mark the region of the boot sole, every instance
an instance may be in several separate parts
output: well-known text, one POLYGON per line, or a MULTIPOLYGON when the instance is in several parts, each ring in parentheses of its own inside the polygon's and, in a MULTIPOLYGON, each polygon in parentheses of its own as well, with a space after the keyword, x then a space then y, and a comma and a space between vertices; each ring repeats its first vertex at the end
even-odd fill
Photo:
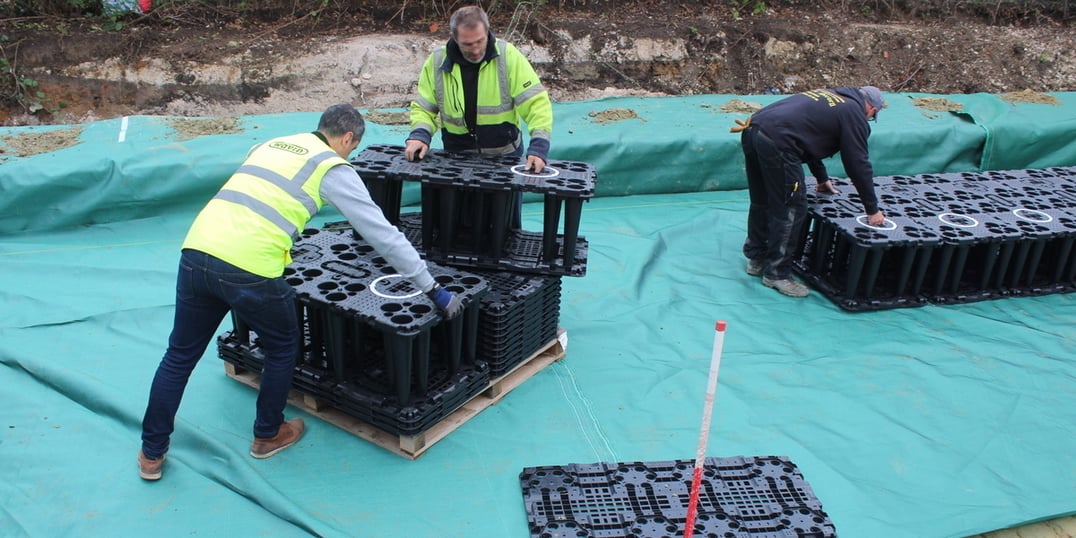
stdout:
MULTIPOLYGON (((148 473, 142 470, 139 464, 139 476, 144 480, 150 481, 154 481, 159 480, 162 476, 163 472, 160 468, 156 473, 148 473)), ((165 456, 162 456, 161 461, 163 467, 165 456)))
POLYGON ((788 292, 781 288, 774 282, 766 282, 764 279, 763 283, 765 286, 776 290, 780 293, 787 296, 797 298, 803 298, 808 296, 809 292, 805 289, 802 294, 797 294, 788 292))
POLYGON ((264 453, 257 453, 251 449, 250 454, 251 456, 258 459, 264 459, 268 458, 293 445, 297 443, 298 439, 290 443, 283 445, 271 451, 264 453))

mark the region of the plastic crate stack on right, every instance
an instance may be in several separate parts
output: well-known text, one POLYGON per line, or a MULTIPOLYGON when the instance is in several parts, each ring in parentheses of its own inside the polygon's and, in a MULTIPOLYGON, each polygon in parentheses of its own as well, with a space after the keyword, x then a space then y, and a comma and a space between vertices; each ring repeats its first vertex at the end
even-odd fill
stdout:
POLYGON ((808 197, 809 209, 809 223, 803 249, 794 266, 808 282, 840 307, 852 311, 873 310, 922 305, 923 301, 920 292, 926 265, 934 248, 938 245, 938 235, 897 210, 904 201, 897 195, 890 194, 880 186, 880 197, 888 212, 886 222, 881 226, 869 226, 860 208, 858 199, 809 193, 808 197))
POLYGON ((1039 169, 876 177, 876 189, 888 220, 882 228, 867 225, 857 196, 809 194, 809 220, 795 266, 807 281, 844 309, 863 310, 927 304, 953 304, 1018 295, 1037 295, 1072 291, 1076 260, 1076 195, 1072 194, 1076 176, 1073 168, 1039 169))
POLYGON ((998 203, 997 216, 1020 230, 1023 238, 1007 270, 1005 283, 1012 295, 1040 295, 1073 291, 1076 271, 1076 255, 1074 245, 1076 241, 1076 167, 1038 170, 1004 171, 991 171, 983 174, 996 182, 993 186, 998 203))

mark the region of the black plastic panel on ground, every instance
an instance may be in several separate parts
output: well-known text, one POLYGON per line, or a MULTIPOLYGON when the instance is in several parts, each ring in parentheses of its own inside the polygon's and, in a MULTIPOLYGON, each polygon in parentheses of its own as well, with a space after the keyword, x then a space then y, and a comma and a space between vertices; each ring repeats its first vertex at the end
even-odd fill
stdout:
POLYGON ((404 157, 404 146, 386 145, 370 145, 350 161, 352 165, 360 175, 368 180, 373 178, 398 181, 417 181, 433 183, 446 186, 532 192, 554 195, 561 198, 593 198, 597 176, 595 169, 589 164, 580 162, 551 160, 546 164, 551 173, 533 175, 514 172, 512 168, 522 164, 519 157, 446 152, 430 149, 422 160, 411 162, 404 157))
MULTIPOLYGON (((571 537, 576 538, 658 538, 682 536, 687 518, 694 464, 693 460, 580 464, 526 468, 519 474, 531 538, 571 537)), ((835 528, 797 467, 784 456, 706 458, 698 501, 694 535, 702 537, 741 538, 827 538, 836 536, 835 528)))

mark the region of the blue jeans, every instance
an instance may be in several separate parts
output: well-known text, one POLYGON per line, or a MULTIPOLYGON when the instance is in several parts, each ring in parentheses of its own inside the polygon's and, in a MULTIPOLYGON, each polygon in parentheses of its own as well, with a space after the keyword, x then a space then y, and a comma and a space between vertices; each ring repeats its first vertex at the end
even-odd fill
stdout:
POLYGON ((282 422, 300 345, 300 335, 294 289, 282 278, 267 278, 250 273, 202 252, 186 249, 182 251, 179 265, 174 323, 167 350, 154 376, 143 421, 142 450, 149 459, 157 459, 167 452, 176 414, 190 375, 209 345, 225 316, 232 311, 256 333, 258 344, 263 353, 264 361, 253 431, 255 437, 266 438, 276 435, 282 422))
POLYGON ((755 125, 742 132, 741 142, 745 160, 750 203, 748 216, 747 237, 743 247, 743 253, 747 258, 763 262, 763 275, 774 280, 789 278, 792 270, 792 258, 798 247, 801 229, 807 213, 806 187, 804 183, 803 165, 798 156, 778 149, 772 140, 755 125))

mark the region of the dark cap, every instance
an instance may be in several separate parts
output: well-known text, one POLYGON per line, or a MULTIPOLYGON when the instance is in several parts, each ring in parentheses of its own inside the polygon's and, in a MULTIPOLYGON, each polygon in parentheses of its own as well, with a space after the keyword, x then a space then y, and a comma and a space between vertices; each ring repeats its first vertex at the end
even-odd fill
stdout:
POLYGON ((875 121, 877 118, 877 114, 887 105, 879 89, 873 86, 863 86, 858 89, 865 100, 869 103, 878 111, 875 116, 875 121))

